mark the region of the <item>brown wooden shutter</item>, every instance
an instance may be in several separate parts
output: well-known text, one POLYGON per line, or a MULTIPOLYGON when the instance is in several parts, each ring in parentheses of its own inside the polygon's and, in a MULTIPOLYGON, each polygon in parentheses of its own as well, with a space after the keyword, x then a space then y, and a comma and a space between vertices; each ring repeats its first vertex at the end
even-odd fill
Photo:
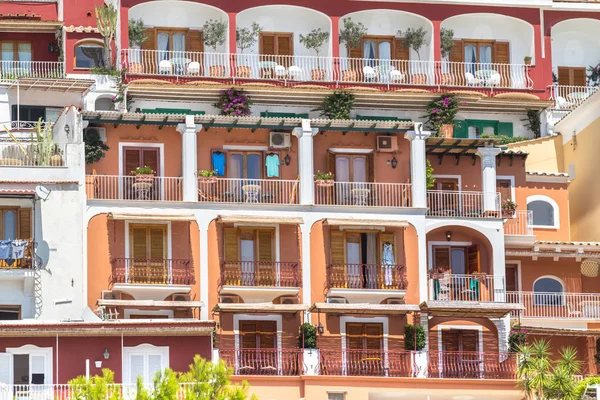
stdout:
POLYGON ((273 261, 273 253, 272 249, 273 231, 271 230, 258 230, 257 234, 258 240, 258 261, 269 262, 273 261))
POLYGON ((394 38, 392 45, 392 56, 394 60, 410 60, 410 48, 404 45, 406 40, 402 38, 394 38))
POLYGON ((346 348, 353 350, 363 350, 363 337, 364 325, 359 323, 346 323, 346 348))
POLYGON ((335 177, 336 171, 336 158, 335 153, 334 153, 330 151, 328 152, 327 167, 327 171, 325 172, 330 172, 334 174, 334 178, 335 177))
POLYGON ((517 291, 517 268, 514 266, 506 266, 505 274, 506 284, 506 291, 508 291, 512 292, 517 291))
POLYGON ((374 152, 367 154, 366 159, 367 176, 368 182, 372 183, 375 182, 375 169, 374 156, 374 152))
POLYGON ((145 227, 130 227, 131 243, 132 250, 131 253, 131 257, 135 259, 147 259, 147 239, 146 237, 147 231, 145 227))
POLYGON ((371 350, 381 350, 382 336, 383 331, 382 324, 365 324, 365 345, 366 349, 371 350))
POLYGON ((159 149, 143 149, 142 152, 142 166, 149 167, 153 170, 155 175, 158 175, 159 167, 159 149))
POLYGON ((264 33, 260 33, 259 46, 260 50, 260 54, 265 55, 272 55, 276 54, 275 39, 275 35, 271 33, 266 33, 262 32, 264 33))
POLYGON ((494 47, 494 58, 493 62, 497 63, 510 64, 510 46, 509 42, 495 42, 494 47))
POLYGON ((124 174, 128 175, 137 168, 140 167, 140 149, 129 149, 125 148, 124 151, 124 174))
POLYGON ((504 179, 497 179, 497 192, 499 192, 501 196, 501 200, 503 201, 508 200, 512 200, 511 181, 512 180, 504 179))
POLYGON ((242 321, 240 324, 240 334, 241 338, 240 343, 242 349, 253 349, 257 347, 257 340, 258 324, 255 322, 246 322, 242 321))
POLYGON ((331 264, 345 264, 345 248, 344 231, 331 230, 331 264))
POLYGON ((459 351, 460 347, 460 331, 456 330, 441 330, 442 340, 442 348, 441 350, 450 352, 451 351, 459 351))
POLYGON ((157 50, 156 45, 156 29, 154 28, 146 28, 145 31, 147 39, 141 44, 141 48, 143 49, 150 50, 157 50))
POLYGON ((276 321, 262 321, 258 324, 259 328, 259 347, 263 349, 272 349, 276 348, 276 321))
POLYGON ((438 190, 451 191, 457 191, 458 189, 458 179, 454 178, 450 179, 436 179, 436 181, 438 185, 438 190))
POLYGON ((461 350, 467 352, 478 352, 478 331, 472 330, 464 330, 460 332, 461 334, 461 350))
POLYGON ((556 69, 558 69, 558 84, 561 85, 565 85, 567 86, 571 84, 571 77, 570 68, 568 67, 560 67, 560 66, 556 69))
MULTIPOLYGON (((131 67, 132 72, 135 71, 140 71, 146 73, 155 74, 158 63, 157 53, 153 51, 142 52, 141 66, 131 67)), ((156 41, 156 28, 146 28, 145 31, 147 39, 141 44, 141 50, 157 50, 156 41)))
POLYGON ((278 35, 277 38, 277 54, 280 55, 289 55, 289 56, 293 55, 293 36, 291 35, 278 35))
POLYGON ((166 258, 165 251, 165 233, 163 228, 149 228, 149 232, 150 250, 149 258, 156 259, 162 259, 166 258))
POLYGON ((582 67, 583 68, 577 67, 579 68, 571 68, 571 72, 572 76, 571 85, 576 86, 585 86, 587 77, 586 74, 586 68, 582 67))
POLYGON ((437 270, 450 271, 450 249, 445 247, 434 247, 434 261, 435 269, 437 270))
POLYGON ((224 228, 224 240, 223 238, 224 246, 224 261, 239 261, 238 248, 238 228, 224 228))
POLYGON ((190 60, 201 64, 200 74, 203 74, 203 58, 200 53, 204 52, 204 48, 203 33, 201 30, 189 30, 187 34, 187 49, 193 53, 189 55, 190 60))
POLYGON ((350 58, 362 58, 363 56, 363 49, 362 42, 363 41, 359 42, 358 47, 353 47, 349 49, 348 56, 350 58))
POLYGON ((380 243, 380 250, 379 259, 381 264, 382 262, 383 248, 384 244, 388 243, 392 244, 392 246, 394 257, 394 262, 396 262, 396 249, 395 234, 393 233, 380 233, 379 237, 380 243))
POLYGON ((469 274, 476 272, 480 272, 480 253, 477 245, 472 245, 467 248, 467 269, 469 274))
POLYGON ((454 45, 449 55, 449 61, 454 62, 464 62, 464 51, 463 44, 462 40, 454 40, 454 45))
POLYGON ((18 211, 18 228, 19 226, 18 238, 28 240, 33 238, 32 231, 32 208, 20 208, 18 211))

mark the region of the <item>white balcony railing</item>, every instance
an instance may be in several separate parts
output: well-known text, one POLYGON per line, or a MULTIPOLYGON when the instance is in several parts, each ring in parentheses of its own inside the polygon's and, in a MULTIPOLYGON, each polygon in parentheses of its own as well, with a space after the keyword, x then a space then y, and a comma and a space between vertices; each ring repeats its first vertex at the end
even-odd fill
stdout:
POLYGON ((16 61, 0 60, 0 80, 9 81, 21 78, 61 78, 65 77, 64 63, 56 61, 16 61))
POLYGON ((500 218, 500 194, 496 192, 493 196, 494 203, 490 206, 491 210, 486 210, 485 205, 486 194, 482 192, 456 191, 429 190, 427 194, 428 209, 427 216, 442 217, 481 218, 500 218))
POLYGON ((504 231, 505 235, 526 236, 533 236, 533 215, 532 211, 528 210, 517 210, 514 216, 505 220, 504 225, 504 231))
POLYGON ((315 184, 315 204, 320 205, 345 206, 370 207, 411 207, 411 184, 391 183, 346 182, 334 182, 332 186, 317 181, 315 184))
POLYGON ((484 302, 505 301, 506 297, 505 292, 504 277, 484 274, 471 274, 467 275, 461 274, 443 274, 431 273, 429 277, 429 300, 454 301, 479 302, 484 302))
POLYGON ((551 88, 551 97, 555 102, 554 108, 557 110, 573 110, 583 103, 588 98, 596 92, 600 87, 557 85, 552 87, 551 88))
POLYGON ((561 293, 533 292, 507 292, 507 301, 513 303, 522 303, 526 309, 521 312, 521 317, 530 318, 567 319, 600 319, 600 293, 561 293))
POLYGON ((174 51, 124 49, 123 59, 129 75, 160 75, 182 77, 193 77, 274 80, 278 81, 321 82, 375 83, 390 85, 466 87, 528 89, 533 87, 529 66, 523 64, 465 63, 441 61, 395 60, 360 58, 303 56, 291 56, 174 51))
POLYGON ((86 193, 88 199, 113 200, 157 201, 182 201, 182 177, 153 177, 149 179, 143 180, 138 179, 134 176, 100 175, 86 175, 86 193))
POLYGON ((198 183, 198 200, 201 202, 234 203, 273 204, 299 204, 299 180, 263 179, 213 178, 208 179, 199 178, 198 183))
POLYGON ((8 141, 0 141, 0 167, 10 166, 11 167, 62 167, 66 166, 67 156, 67 144, 46 143, 23 140, 14 141, 13 139, 8 141))

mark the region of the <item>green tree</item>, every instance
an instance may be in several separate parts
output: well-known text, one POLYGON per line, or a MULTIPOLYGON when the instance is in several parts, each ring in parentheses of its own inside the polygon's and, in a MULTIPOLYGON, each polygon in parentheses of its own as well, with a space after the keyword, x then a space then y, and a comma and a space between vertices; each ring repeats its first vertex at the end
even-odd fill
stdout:
POLYGON ((343 22, 343 27, 339 34, 339 42, 346 44, 347 53, 347 57, 350 57, 350 49, 359 47, 363 36, 367 33, 367 28, 360 22, 355 22, 350 18, 344 18, 342 22, 343 22))
POLYGON ((446 28, 440 28, 440 41, 441 57, 447 57, 450 53, 454 46, 454 30, 446 28))
POLYGON ((418 29, 409 28, 404 32, 400 30, 398 32, 398 36, 406 38, 403 43, 404 47, 413 49, 417 54, 417 55, 420 60, 420 55, 419 51, 422 46, 426 43, 425 37, 427 33, 423 27, 416 28, 418 29))
POLYGON ((128 30, 128 35, 129 45, 133 47, 139 48, 148 38, 146 33, 146 29, 145 29, 143 20, 141 18, 136 20, 134 19, 129 19, 128 30))
POLYGON ((320 28, 311 30, 307 35, 299 34, 299 39, 300 43, 304 45, 307 49, 311 49, 315 51, 318 58, 320 49, 330 37, 329 32, 324 31, 320 28))
POLYGON ((223 45, 225 43, 227 30, 227 22, 220 20, 213 20, 211 19, 204 24, 202 32, 204 38, 204 42, 207 46, 212 48, 216 51, 217 46, 223 45))
POLYGON ((236 40, 237 46, 241 51, 242 54, 245 49, 252 47, 256 43, 258 39, 258 34, 262 31, 262 27, 257 23, 253 22, 250 28, 236 28, 236 40))
POLYGON ((105 157, 105 151, 109 150, 109 148, 101 139, 100 135, 96 129, 84 129, 83 139, 85 147, 85 158, 86 164, 89 164, 97 162, 105 157))
POLYGON ((102 376, 93 376, 88 379, 84 376, 80 376, 73 379, 68 382, 69 387, 72 389, 72 400, 124 400, 119 390, 115 390, 114 374, 110 369, 102 369, 102 376))

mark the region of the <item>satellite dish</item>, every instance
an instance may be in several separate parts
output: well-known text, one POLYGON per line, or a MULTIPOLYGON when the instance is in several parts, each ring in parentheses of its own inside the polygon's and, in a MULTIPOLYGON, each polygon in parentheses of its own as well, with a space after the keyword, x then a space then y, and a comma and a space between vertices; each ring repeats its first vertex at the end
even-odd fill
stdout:
POLYGON ((51 189, 49 189, 42 185, 38 185, 35 189, 36 196, 43 201, 45 201, 48 199, 51 192, 51 189))

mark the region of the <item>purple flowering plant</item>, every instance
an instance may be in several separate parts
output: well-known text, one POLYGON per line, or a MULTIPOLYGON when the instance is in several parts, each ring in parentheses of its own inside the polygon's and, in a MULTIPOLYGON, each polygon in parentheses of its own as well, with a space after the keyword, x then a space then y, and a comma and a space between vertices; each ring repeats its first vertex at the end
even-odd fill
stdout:
POLYGON ((447 124, 452 124, 459 110, 459 102, 453 94, 444 93, 438 98, 431 101, 427 106, 426 113, 423 117, 427 119, 427 123, 430 127, 432 129, 439 132, 441 126, 447 124))
POLYGON ((240 89, 230 88, 231 89, 222 90, 218 101, 213 105, 219 109, 221 115, 234 116, 250 116, 250 106, 252 103, 250 96, 240 89))
POLYGON ((521 329, 519 325, 514 325, 511 329, 509 336, 509 352, 518 352, 520 347, 526 344, 526 340, 528 331, 524 329, 521 329))

